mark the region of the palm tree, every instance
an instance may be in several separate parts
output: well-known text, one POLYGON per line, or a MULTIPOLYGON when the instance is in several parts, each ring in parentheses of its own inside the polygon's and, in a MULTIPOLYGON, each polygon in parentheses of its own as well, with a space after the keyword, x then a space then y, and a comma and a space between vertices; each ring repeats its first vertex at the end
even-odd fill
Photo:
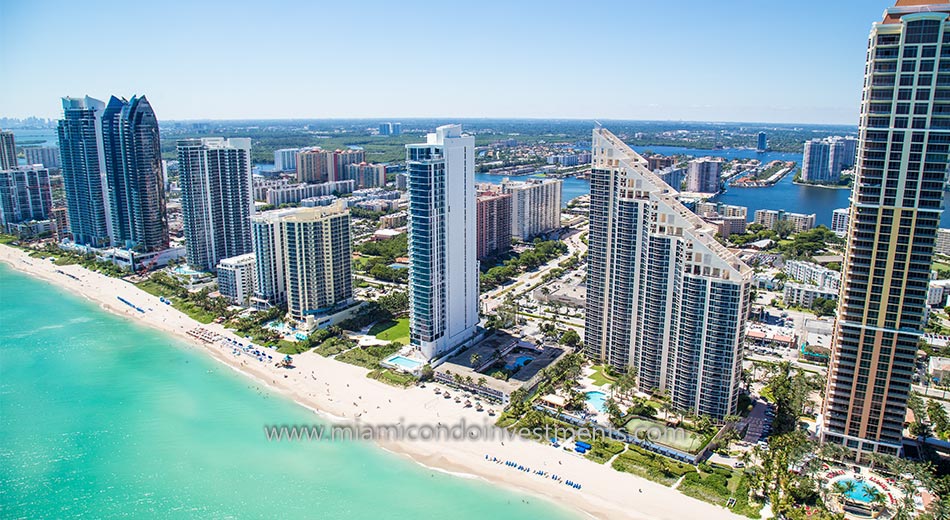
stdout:
POLYGON ((872 487, 867 489, 866 493, 870 500, 870 502, 876 506, 876 508, 882 508, 886 505, 887 501, 886 496, 875 487, 872 487))
MULTIPOLYGON (((833 484, 831 489, 834 494, 840 495, 844 495, 848 490, 848 486, 841 481, 838 481, 833 484)), ((853 482, 849 484, 851 484, 853 489, 853 482)))
POLYGON ((487 379, 483 376, 481 377, 479 377, 477 381, 477 385, 481 387, 484 387, 487 381, 487 379))
POLYGON ((478 366, 478 365, 481 360, 481 355, 476 352, 477 353, 473 353, 470 357, 471 366, 474 368, 478 366))
POLYGON ((848 480, 844 485, 844 492, 845 494, 849 494, 853 493, 856 489, 856 484, 854 480, 848 480))
POLYGON ((457 386, 461 386, 462 383, 464 379, 460 374, 452 374, 453 380, 457 386))
POLYGON ((473 379, 471 375, 469 375, 465 377, 465 382, 468 386, 472 386, 473 382, 473 379))

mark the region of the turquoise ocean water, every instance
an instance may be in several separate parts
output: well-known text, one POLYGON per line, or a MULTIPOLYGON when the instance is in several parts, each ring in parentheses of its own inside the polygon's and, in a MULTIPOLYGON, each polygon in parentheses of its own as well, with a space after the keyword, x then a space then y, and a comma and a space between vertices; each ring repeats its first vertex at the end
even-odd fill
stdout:
POLYGON ((517 519, 543 517, 549 519, 571 518, 570 514, 539 500, 523 497, 482 483, 428 470, 366 443, 269 442, 264 439, 263 424, 310 423, 318 419, 309 411, 269 392, 179 341, 104 312, 96 305, 0 265, 0 518, 327 518, 368 519, 390 518, 517 519))

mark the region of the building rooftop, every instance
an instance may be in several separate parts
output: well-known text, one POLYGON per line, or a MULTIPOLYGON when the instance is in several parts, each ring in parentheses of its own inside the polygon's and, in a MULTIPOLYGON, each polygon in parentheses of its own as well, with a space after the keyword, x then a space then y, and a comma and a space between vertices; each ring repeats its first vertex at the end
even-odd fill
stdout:
MULTIPOLYGON (((738 272, 740 276, 752 278, 753 270, 743 262, 733 253, 715 239, 716 228, 703 220, 680 202, 677 197, 678 193, 670 187, 658 176, 649 170, 647 160, 638 154, 625 143, 604 128, 596 128, 595 132, 612 144, 616 150, 624 154, 625 164, 660 189, 651 194, 661 200, 676 212, 693 229, 685 229, 694 237, 696 241, 707 248, 738 272)), ((617 162, 618 158, 608 159, 617 162)))

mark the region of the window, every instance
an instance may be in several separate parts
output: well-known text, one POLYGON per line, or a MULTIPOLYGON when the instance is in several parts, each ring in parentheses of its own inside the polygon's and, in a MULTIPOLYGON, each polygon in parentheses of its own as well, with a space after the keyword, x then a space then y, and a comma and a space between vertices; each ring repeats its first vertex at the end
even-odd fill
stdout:
POLYGON ((907 23, 905 29, 905 43, 913 44, 926 43, 937 43, 940 27, 940 21, 936 20, 920 20, 907 23))

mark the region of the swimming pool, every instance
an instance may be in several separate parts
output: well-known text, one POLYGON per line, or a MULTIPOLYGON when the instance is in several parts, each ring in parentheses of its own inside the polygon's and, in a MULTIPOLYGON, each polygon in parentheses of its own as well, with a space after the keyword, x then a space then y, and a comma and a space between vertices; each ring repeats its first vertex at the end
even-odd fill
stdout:
POLYGON ((596 391, 591 391, 586 393, 586 402, 593 408, 598 412, 605 413, 605 405, 606 395, 604 392, 596 391))
POLYGON ((389 363, 408 371, 413 371, 417 369, 422 366, 422 362, 415 360, 399 355, 395 355, 385 360, 386 363, 389 363))
POLYGON ((533 358, 528 356, 520 356, 516 358, 515 362, 509 365, 505 365, 507 370, 511 371, 524 366, 533 361, 533 358))
POLYGON ((851 479, 840 480, 839 482, 845 485, 852 482, 854 483, 854 490, 845 493, 844 495, 850 499, 866 503, 871 502, 871 490, 873 487, 864 481, 860 481, 851 479))

